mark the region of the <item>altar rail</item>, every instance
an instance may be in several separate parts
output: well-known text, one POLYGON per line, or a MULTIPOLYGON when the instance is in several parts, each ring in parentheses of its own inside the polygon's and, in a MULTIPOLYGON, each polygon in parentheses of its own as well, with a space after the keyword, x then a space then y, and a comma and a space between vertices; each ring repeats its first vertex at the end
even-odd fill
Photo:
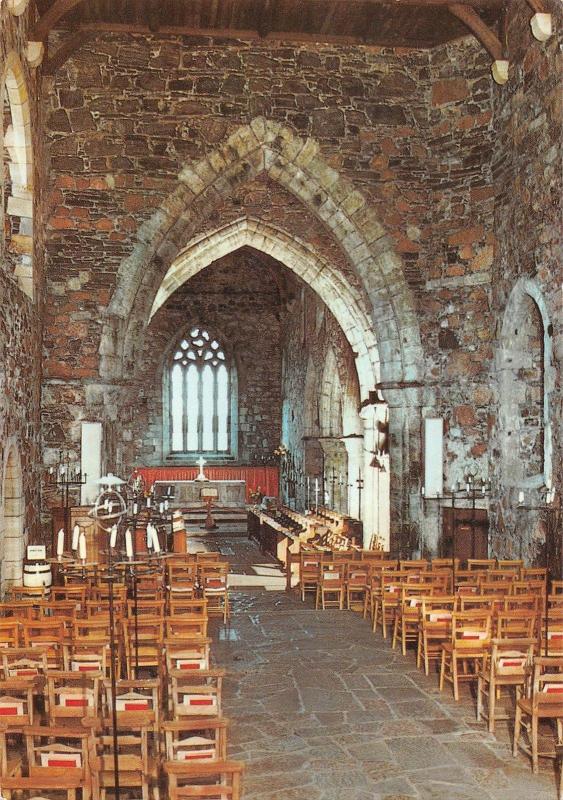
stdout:
MULTIPOLYGON (((274 466, 261 467, 257 466, 204 466, 204 474, 211 480, 244 480, 246 484, 246 501, 251 502, 250 494, 259 490, 263 495, 278 497, 279 475, 278 467, 274 466)), ((148 491, 155 481, 177 481, 194 480, 199 472, 198 466, 188 467, 166 467, 140 467, 136 469, 143 477, 148 491)))

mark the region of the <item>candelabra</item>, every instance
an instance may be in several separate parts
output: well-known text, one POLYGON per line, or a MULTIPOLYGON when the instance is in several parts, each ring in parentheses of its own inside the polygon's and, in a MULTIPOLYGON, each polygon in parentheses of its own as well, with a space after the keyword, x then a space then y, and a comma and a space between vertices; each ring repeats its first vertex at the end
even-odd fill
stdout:
POLYGON ((51 465, 48 469, 48 474, 47 485, 61 492, 61 507, 63 510, 63 528, 65 540, 68 543, 69 529, 70 493, 87 482, 87 473, 82 473, 80 467, 71 463, 68 451, 64 452, 61 450, 59 453, 59 459, 57 465, 51 465))

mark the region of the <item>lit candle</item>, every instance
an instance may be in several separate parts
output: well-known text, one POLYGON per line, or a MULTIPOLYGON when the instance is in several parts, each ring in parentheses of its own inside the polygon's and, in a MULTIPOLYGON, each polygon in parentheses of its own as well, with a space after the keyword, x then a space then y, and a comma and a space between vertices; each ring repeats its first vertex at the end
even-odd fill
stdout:
POLYGON ((518 494, 518 504, 523 504, 524 502, 524 493, 521 489, 518 494))
POLYGON ((58 530, 57 547, 57 557, 60 558, 62 557, 64 550, 64 544, 65 534, 63 529, 58 530))
POLYGON ((110 540, 110 546, 113 550, 115 548, 117 540, 118 529, 116 524, 114 524, 111 529, 110 540))
POLYGON ((146 507, 149 508, 151 507, 151 498, 149 495, 146 500, 146 507))
POLYGON ((424 498, 425 495, 425 488, 423 485, 421 488, 421 493, 424 498))
POLYGON ((79 548, 78 546, 79 558, 83 561, 85 561, 87 555, 86 538, 85 534, 82 530, 79 537, 79 548))
POLYGON ((160 502, 159 505, 159 513, 162 514, 164 510, 164 502, 160 502))
POLYGON ((165 511, 168 511, 169 507, 169 501, 167 498, 164 502, 164 507, 165 511))
POLYGON ((72 543, 70 548, 74 551, 78 550, 80 532, 80 528, 79 528, 78 524, 75 524, 73 528, 72 543))
POLYGON ((137 516, 138 512, 138 504, 139 503, 135 502, 133 504, 133 516, 137 516))
POLYGON ((131 528, 127 528, 125 533, 125 537, 126 553, 128 559, 133 559, 133 550, 132 533, 130 529, 131 528))

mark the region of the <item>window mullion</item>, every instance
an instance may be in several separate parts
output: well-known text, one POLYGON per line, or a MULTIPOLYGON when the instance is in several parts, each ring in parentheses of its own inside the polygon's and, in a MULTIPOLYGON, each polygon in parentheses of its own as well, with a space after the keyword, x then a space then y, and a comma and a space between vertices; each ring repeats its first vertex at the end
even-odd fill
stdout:
POLYGON ((198 367, 198 380, 197 384, 198 398, 198 418, 197 422, 198 442, 198 451, 203 452, 203 371, 200 365, 198 367))
POLYGON ((218 371, 215 367, 213 370, 213 417, 212 421, 213 441, 213 448, 215 452, 218 452, 218 379, 217 377, 218 371))
POLYGON ((182 418, 182 426, 183 448, 184 452, 188 449, 188 418, 189 414, 188 403, 188 372, 187 368, 182 368, 182 407, 183 411, 182 418))

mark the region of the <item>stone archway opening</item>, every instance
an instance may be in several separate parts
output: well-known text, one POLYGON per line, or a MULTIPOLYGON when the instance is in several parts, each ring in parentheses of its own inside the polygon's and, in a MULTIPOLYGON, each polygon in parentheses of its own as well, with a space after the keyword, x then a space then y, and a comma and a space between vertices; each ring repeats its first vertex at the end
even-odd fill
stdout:
POLYGON ((23 578, 24 540, 24 531, 25 519, 22 472, 19 454, 15 445, 11 444, 8 450, 4 466, 3 491, 3 531, 0 566, 0 593, 3 595, 7 587, 13 584, 21 584, 23 578))
POLYGON ((3 166, 4 258, 8 262, 21 290, 33 301, 34 298, 33 255, 33 165, 30 108, 23 70, 17 56, 13 53, 8 56, 4 74, 2 99, 3 105, 3 166))

